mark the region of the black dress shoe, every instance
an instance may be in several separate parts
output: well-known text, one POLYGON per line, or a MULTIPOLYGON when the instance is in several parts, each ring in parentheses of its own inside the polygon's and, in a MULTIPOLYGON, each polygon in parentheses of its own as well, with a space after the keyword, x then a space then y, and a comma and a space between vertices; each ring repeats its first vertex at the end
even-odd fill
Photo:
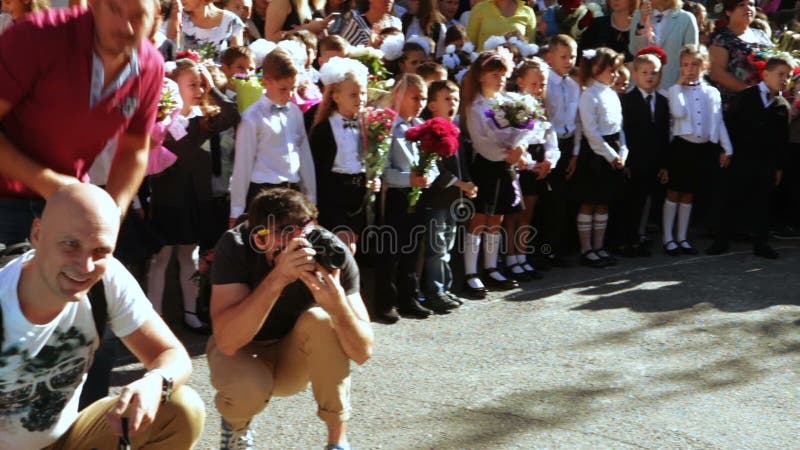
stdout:
POLYGON ((726 242, 718 241, 714 241, 711 246, 706 249, 705 253, 709 255, 718 255, 723 254, 729 252, 729 244, 726 242))
POLYGON ((184 312, 183 326, 187 329, 195 333, 203 335, 210 335, 212 332, 211 325, 202 322, 198 317, 196 321, 200 323, 200 326, 191 324, 186 320, 186 316, 192 316, 197 317, 196 313, 187 311, 184 312))
POLYGON ((464 293, 469 297, 475 299, 484 299, 486 296, 488 291, 485 287, 481 287, 477 288, 473 287, 469 284, 469 280, 476 278, 480 280, 479 276, 476 274, 466 274, 464 284, 464 293))
POLYGON ((521 266, 518 262, 507 267, 505 276, 519 282, 525 282, 531 279, 525 270, 521 266), (518 273, 514 272, 514 267, 518 267, 523 270, 518 273))
POLYGON ((601 268, 606 266, 606 265, 602 258, 599 257, 593 250, 589 250, 581 255, 580 260, 580 264, 584 266, 597 268, 601 268), (590 258, 591 254, 595 256, 595 258, 590 258))
POLYGON ((434 313, 425 307, 422 306, 416 298, 410 297, 401 302, 401 303, 398 307, 398 311, 401 316, 406 317, 417 318, 422 319, 426 318, 434 313))
POLYGON ((437 314, 444 314, 449 313, 450 310, 458 308, 459 304, 452 301, 443 294, 433 294, 425 297, 425 301, 422 302, 421 305, 437 314))
POLYGON ((372 321, 380 323, 389 324, 393 324, 399 321, 400 317, 399 313, 397 312, 396 308, 393 307, 388 310, 380 311, 376 311, 372 316, 372 321))
POLYGON ((681 249, 679 245, 673 240, 663 244, 664 253, 667 255, 672 256, 676 256, 680 255, 681 251, 681 249), (670 248, 670 244, 674 244, 675 246, 674 248, 670 248))
POLYGON ((612 256, 603 248, 594 250, 595 254, 601 259, 606 266, 612 266, 617 264, 617 259, 612 256))
POLYGON ((543 278, 542 274, 535 268, 531 265, 527 263, 523 263, 522 268, 524 269, 530 280, 539 280, 543 278))
POLYGON ((754 245, 753 252, 754 255, 768 259, 778 259, 779 255, 777 251, 775 251, 772 247, 767 244, 758 244, 754 245))
POLYGON ((681 253, 688 255, 696 255, 699 253, 697 249, 692 246, 687 240, 684 240, 677 243, 680 249, 681 253))
POLYGON ((498 280, 491 276, 493 273, 498 272, 496 273, 502 276, 496 268, 487 268, 486 271, 486 276, 483 278, 486 280, 486 284, 488 288, 497 290, 502 291, 514 289, 520 287, 517 281, 512 279, 498 280))

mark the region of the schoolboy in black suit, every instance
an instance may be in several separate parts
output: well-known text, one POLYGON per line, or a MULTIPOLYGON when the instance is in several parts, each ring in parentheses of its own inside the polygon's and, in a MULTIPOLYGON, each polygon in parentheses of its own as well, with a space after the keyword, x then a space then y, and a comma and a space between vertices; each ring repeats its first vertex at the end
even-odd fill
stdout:
POLYGON ((730 167, 730 177, 719 235, 705 253, 713 255, 729 251, 729 242, 735 219, 747 220, 753 236, 753 251, 756 256, 773 259, 780 255, 767 243, 768 237, 771 201, 775 186, 780 183, 782 176, 782 166, 788 145, 790 116, 790 105, 780 94, 787 89, 795 62, 783 57, 772 57, 767 62, 763 75, 763 81, 740 92, 731 100, 726 119, 734 149, 734 154, 730 167))
POLYGON ((623 119, 623 127, 630 154, 626 163, 626 179, 623 200, 616 205, 619 219, 615 228, 614 241, 619 246, 615 249, 623 256, 649 256, 650 252, 642 245, 639 227, 647 199, 657 188, 657 175, 669 143, 670 114, 667 98, 656 91, 660 79, 661 61, 656 55, 647 53, 634 58, 632 77, 637 87, 621 96, 623 119))

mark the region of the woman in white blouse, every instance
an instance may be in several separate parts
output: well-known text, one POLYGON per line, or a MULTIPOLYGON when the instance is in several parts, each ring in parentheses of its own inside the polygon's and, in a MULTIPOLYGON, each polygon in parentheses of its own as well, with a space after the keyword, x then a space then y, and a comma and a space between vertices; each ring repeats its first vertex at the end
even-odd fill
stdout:
POLYGON ((608 220, 608 206, 620 193, 623 182, 623 170, 628 151, 622 127, 622 110, 619 97, 612 87, 617 75, 617 70, 623 63, 624 56, 608 48, 602 47, 595 50, 584 50, 580 70, 581 79, 586 87, 580 98, 578 111, 582 127, 582 140, 572 184, 572 190, 580 205, 577 221, 577 226, 581 249, 581 264, 593 267, 603 267, 616 263, 605 249, 604 239, 608 220))
POLYGON ((183 13, 179 15, 171 14, 167 29, 167 37, 177 43, 180 50, 193 50, 201 53, 201 57, 212 59, 219 63, 222 55, 229 46, 239 46, 243 44, 243 31, 245 26, 241 19, 233 12, 217 8, 211 0, 176 0, 172 8, 179 7, 177 3, 182 3, 183 13))

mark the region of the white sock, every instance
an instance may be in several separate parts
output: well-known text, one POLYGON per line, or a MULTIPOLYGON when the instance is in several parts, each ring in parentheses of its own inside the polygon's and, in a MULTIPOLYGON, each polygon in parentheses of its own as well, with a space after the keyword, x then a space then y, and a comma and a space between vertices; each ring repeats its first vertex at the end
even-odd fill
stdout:
POLYGON ((687 237, 688 228, 691 214, 692 207, 692 203, 680 203, 678 207, 678 212, 677 216, 678 220, 677 227, 677 242, 685 241, 687 237))
POLYGON ((506 266, 509 267, 518 263, 517 259, 517 255, 507 255, 505 259, 506 262, 506 266))
POLYGON ((525 271, 530 271, 534 270, 533 266, 530 265, 527 261, 526 255, 522 254, 517 256, 517 262, 522 266, 525 271))
POLYGON ((483 241, 484 261, 484 269, 495 268, 497 267, 498 257, 501 238, 500 233, 488 233, 483 241))
POLYGON ((577 228, 579 236, 580 245, 581 249, 581 253, 586 253, 592 249, 591 242, 592 219, 592 215, 579 213, 577 216, 577 228))
POLYGON ((674 240, 673 233, 673 229, 677 208, 677 204, 668 200, 665 200, 662 213, 662 221, 663 243, 666 244, 669 242, 674 240))
POLYGON ((478 273, 477 262, 480 249, 481 237, 480 235, 476 235, 469 233, 465 233, 465 245, 464 254, 465 274, 474 274, 478 273))
MULTIPOLYGON (((604 249, 604 239, 608 221, 608 213, 601 214, 595 213, 593 217, 593 249, 604 249)), ((604 251, 601 256, 607 256, 604 251)))

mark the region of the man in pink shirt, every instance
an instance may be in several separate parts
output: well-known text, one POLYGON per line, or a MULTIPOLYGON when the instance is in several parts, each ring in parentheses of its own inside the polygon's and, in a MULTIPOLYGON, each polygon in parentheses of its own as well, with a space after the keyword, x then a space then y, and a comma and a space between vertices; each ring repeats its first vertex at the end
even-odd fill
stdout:
POLYGON ((111 138, 118 137, 119 144, 110 172, 106 189, 122 211, 126 210, 145 173, 149 149, 149 133, 155 121, 163 76, 163 59, 147 38, 154 26, 155 0, 89 0, 89 8, 56 9, 30 16, 7 31, 0 42, 0 184, 0 243, 10 244, 24 240, 28 235, 30 224, 48 197, 61 186, 88 180, 87 173, 95 158, 111 138))

